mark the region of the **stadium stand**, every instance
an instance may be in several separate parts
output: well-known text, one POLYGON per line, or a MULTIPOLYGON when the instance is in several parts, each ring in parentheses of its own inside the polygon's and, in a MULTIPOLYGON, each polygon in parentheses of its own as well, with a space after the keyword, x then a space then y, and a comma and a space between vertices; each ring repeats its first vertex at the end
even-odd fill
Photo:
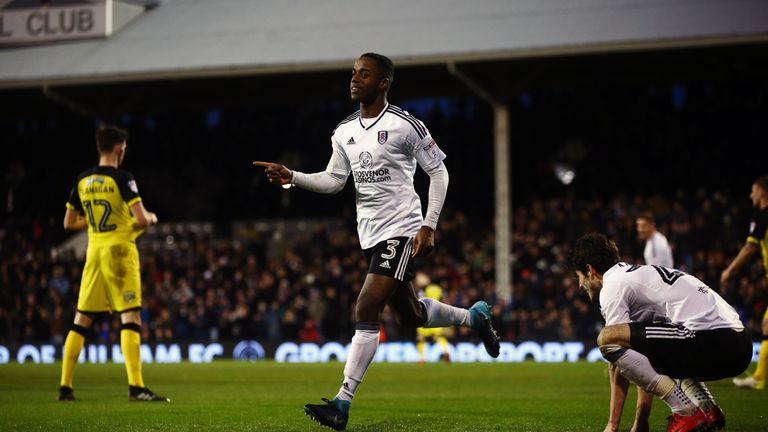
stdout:
MULTIPOLYGON (((139 241, 143 261, 145 341, 252 339, 312 341, 348 340, 352 331, 348 321, 337 317, 350 315, 366 267, 352 226, 341 220, 309 220, 290 223, 280 222, 240 223, 224 234, 205 224, 168 224, 155 227, 139 241)), ((492 232, 487 228, 479 230, 459 211, 448 211, 440 227, 440 248, 420 268, 444 287, 446 299, 457 305, 468 306, 481 297, 494 303, 504 341, 592 340, 602 325, 598 311, 590 305, 564 267, 569 244, 586 229, 605 230, 622 245, 625 260, 640 263, 643 245, 634 238, 634 217, 641 209, 654 208, 664 231, 672 243, 678 267, 706 281, 737 308, 752 332, 757 332, 766 301, 760 264, 757 260, 740 279, 727 286, 718 287, 719 273, 743 241, 737 229, 722 229, 745 219, 739 214, 746 209, 729 201, 724 194, 699 192, 702 212, 680 199, 666 199, 659 196, 615 196, 607 200, 550 199, 533 201, 530 206, 516 209, 514 230, 515 284, 512 304, 494 300, 492 232)), ((6 229, 0 263, 0 279, 5 289, 0 292, 0 341, 61 341, 67 329, 83 263, 71 253, 51 253, 52 239, 58 237, 58 221, 29 220, 6 229)), ((114 342, 118 322, 105 316, 92 330, 99 341, 114 342)), ((410 339, 413 335, 400 331, 387 314, 384 327, 389 339, 410 339)))

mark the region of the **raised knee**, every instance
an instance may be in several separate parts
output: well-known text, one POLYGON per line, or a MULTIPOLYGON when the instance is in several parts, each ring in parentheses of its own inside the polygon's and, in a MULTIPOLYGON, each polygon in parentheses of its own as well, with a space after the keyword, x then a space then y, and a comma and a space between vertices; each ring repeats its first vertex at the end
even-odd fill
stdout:
POLYGON ((598 334, 597 341, 597 345, 600 347, 611 343, 611 341, 610 332, 606 331, 606 327, 598 334))
POLYGON ((598 336, 597 340, 598 346, 613 344, 629 347, 630 335, 630 329, 628 324, 618 324, 604 327, 598 336))
POLYGON ((615 344, 607 344, 603 345, 600 345, 599 349, 603 357, 609 362, 614 363, 625 353, 627 349, 619 345, 615 344))

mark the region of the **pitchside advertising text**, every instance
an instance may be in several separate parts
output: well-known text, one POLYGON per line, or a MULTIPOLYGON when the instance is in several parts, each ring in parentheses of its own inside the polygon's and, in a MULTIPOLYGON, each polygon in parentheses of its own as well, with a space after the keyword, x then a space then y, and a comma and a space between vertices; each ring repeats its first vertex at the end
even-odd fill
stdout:
MULTIPOLYGON (((285 342, 281 343, 263 343, 253 340, 244 340, 239 342, 147 344, 141 345, 141 357, 143 363, 179 363, 183 361, 194 363, 208 363, 218 359, 228 359, 252 361, 271 360, 281 363, 321 363, 333 361, 345 362, 350 344, 345 345, 335 342, 322 344, 285 342)), ((585 360, 589 362, 603 361, 598 348, 579 342, 528 342, 517 343, 502 342, 499 358, 493 359, 487 354, 482 344, 460 342, 448 345, 451 361, 460 363, 479 362, 496 362, 511 363, 527 361, 555 363, 585 360)), ((63 346, 50 344, 22 344, 18 345, 0 345, 0 365, 13 362, 22 363, 53 363, 61 358, 63 346)), ((411 342, 387 342, 380 345, 374 361, 399 363, 419 361, 420 357, 415 344, 411 342)), ((86 344, 79 358, 79 363, 124 363, 120 344, 86 344)), ((439 362, 443 351, 441 347, 431 343, 426 349, 426 361, 439 362)), ((753 343, 753 361, 757 361, 760 343, 753 343)))

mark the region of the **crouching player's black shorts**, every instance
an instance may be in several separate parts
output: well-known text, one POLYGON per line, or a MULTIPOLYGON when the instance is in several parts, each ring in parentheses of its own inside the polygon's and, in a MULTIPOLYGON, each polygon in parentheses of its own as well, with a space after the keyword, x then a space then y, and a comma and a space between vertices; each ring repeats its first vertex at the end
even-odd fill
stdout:
POLYGON ((633 349, 647 356, 656 371, 674 378, 690 378, 699 381, 712 381, 736 376, 742 373, 750 364, 753 353, 752 341, 746 332, 728 328, 694 331, 679 325, 663 323, 634 322, 630 324, 630 342, 633 349))
POLYGON ((369 268, 368 273, 383 275, 388 276, 400 281, 407 282, 411 280, 415 277, 412 267, 412 260, 411 256, 413 241, 413 237, 396 237, 378 243, 374 246, 363 251, 369 263, 369 268))

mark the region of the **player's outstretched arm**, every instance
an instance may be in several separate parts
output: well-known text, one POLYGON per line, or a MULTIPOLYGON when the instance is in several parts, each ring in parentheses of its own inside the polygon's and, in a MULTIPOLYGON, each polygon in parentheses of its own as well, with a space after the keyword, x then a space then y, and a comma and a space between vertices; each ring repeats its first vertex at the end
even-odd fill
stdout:
POLYGON ((136 223, 134 225, 134 229, 144 229, 151 225, 155 224, 159 221, 155 213, 147 211, 141 201, 132 204, 130 208, 132 213, 136 219, 136 223))
POLYGON ((627 395, 629 384, 629 380, 621 375, 618 368, 613 364, 609 364, 608 369, 610 386, 609 420, 603 432, 618 432, 623 410, 627 395))
POLYGON ((286 167, 280 164, 261 161, 254 161, 252 165, 262 167, 265 169, 265 173, 271 183, 278 185, 282 185, 291 184, 293 176, 293 172, 286 167))
POLYGON ((63 224, 64 229, 70 231, 77 231, 82 230, 87 228, 87 222, 83 216, 73 209, 67 208, 64 219, 63 224))
POLYGON ((721 277, 721 284, 725 284, 732 277, 734 272, 748 261, 748 259, 759 249, 756 245, 748 241, 740 250, 737 256, 726 269, 722 272, 721 277))
POLYGON ((653 403, 653 394, 646 391, 639 386, 637 388, 637 400, 634 424, 629 432, 650 432, 650 415, 653 403))
POLYGON ((326 171, 308 174, 291 170, 282 165, 268 162, 254 161, 253 166, 260 166, 265 168, 265 172, 271 183, 281 185, 285 188, 292 186, 297 186, 301 188, 315 192, 327 194, 334 194, 341 191, 346 183, 346 177, 342 177, 334 175, 326 171))

